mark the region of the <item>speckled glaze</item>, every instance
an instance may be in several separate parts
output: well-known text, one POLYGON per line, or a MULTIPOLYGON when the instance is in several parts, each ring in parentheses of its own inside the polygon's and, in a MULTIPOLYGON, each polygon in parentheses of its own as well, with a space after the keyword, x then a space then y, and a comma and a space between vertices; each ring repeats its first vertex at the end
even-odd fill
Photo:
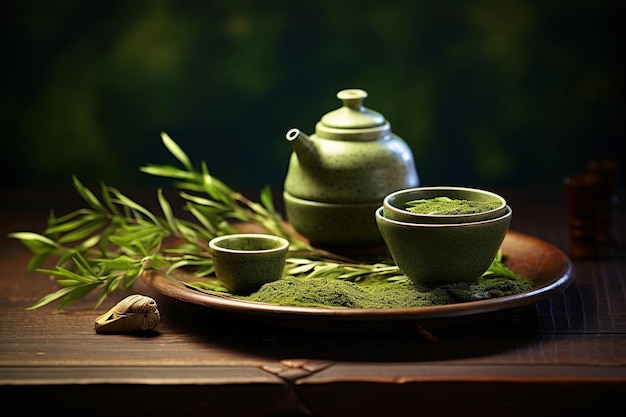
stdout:
POLYGON ((263 284, 280 279, 283 273, 290 243, 285 239, 277 236, 264 234, 234 234, 217 237, 208 242, 217 278, 233 293, 239 293, 248 292, 260 288, 263 284))
POLYGON ((344 248, 365 248, 384 247, 384 242, 377 228, 374 213, 381 203, 359 203, 351 204, 345 203, 335 204, 299 199, 284 192, 284 198, 287 217, 291 223, 297 225, 297 231, 308 239, 312 246, 340 251, 344 248))
POLYGON ((386 196, 383 201, 383 215, 387 218, 404 222, 427 223, 461 223, 485 220, 501 216, 505 213, 507 204, 505 198, 495 193, 484 190, 472 188, 449 186, 433 186, 429 187, 420 187, 401 190, 392 193, 386 196), (497 208, 479 213, 466 214, 460 215, 439 215, 419 214, 406 210, 405 206, 408 201, 423 199, 428 199, 443 196, 453 199, 459 199, 489 202, 496 201, 500 204, 497 208))
POLYGON ((424 224, 400 222, 386 218, 383 214, 383 206, 376 210, 376 222, 382 236, 394 260, 402 272, 416 284, 429 286, 460 282, 471 282, 477 280, 490 266, 507 233, 512 218, 512 209, 507 205, 503 215, 493 219, 476 222, 439 224, 424 224))
MULTIPOLYGON (((315 203, 325 203, 333 205, 345 205, 344 209, 349 212, 356 203, 372 208, 362 214, 342 214, 341 218, 355 225, 346 225, 346 230, 358 230, 358 225, 367 224, 367 216, 371 219, 385 196, 393 191, 419 186, 419 179, 411 150, 401 138, 391 132, 390 124, 381 114, 362 106, 367 93, 361 89, 341 90, 336 96, 343 102, 343 106, 323 116, 316 126, 315 133, 309 136, 297 129, 291 129, 286 136, 293 149, 284 185, 285 196, 294 198, 285 200, 288 220, 299 233, 313 241, 326 242, 333 246, 346 244, 357 247, 366 245, 381 237, 375 227, 368 227, 369 235, 360 232, 351 239, 333 238, 339 220, 331 219, 316 213, 315 203), (312 227, 309 223, 313 218, 320 223, 315 226, 315 236, 307 234, 312 227)), ((333 206, 335 214, 342 208, 333 206)), ((320 212, 328 209, 324 206, 319 206, 320 212)))

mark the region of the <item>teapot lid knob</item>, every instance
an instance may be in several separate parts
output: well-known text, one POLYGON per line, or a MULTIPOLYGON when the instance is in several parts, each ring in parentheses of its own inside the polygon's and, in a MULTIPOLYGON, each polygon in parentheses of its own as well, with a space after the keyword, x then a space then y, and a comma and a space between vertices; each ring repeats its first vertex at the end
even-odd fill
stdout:
POLYGON ((380 127, 386 124, 385 118, 379 113, 363 106, 363 101, 368 95, 366 91, 359 89, 345 89, 338 92, 337 96, 342 102, 342 107, 328 113, 321 118, 321 128, 338 129, 359 129, 380 127))
POLYGON ((346 89, 338 92, 336 96, 342 101, 344 106, 352 108, 358 110, 362 110, 363 104, 364 99, 368 96, 367 92, 361 89, 346 89))

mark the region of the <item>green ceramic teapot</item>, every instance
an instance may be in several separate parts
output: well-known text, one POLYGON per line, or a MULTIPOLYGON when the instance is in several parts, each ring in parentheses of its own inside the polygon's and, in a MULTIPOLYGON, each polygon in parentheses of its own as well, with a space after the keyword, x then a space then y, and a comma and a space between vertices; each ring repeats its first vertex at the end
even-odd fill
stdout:
POLYGON ((376 226, 375 212, 386 195, 397 190, 419 186, 419 180, 411 150, 405 142, 391 131, 390 123, 379 113, 363 106, 363 102, 367 95, 365 91, 358 89, 346 89, 336 95, 343 102, 343 106, 324 115, 316 125, 314 134, 307 135, 297 129, 290 129, 285 136, 293 148, 284 185, 284 195, 287 217, 294 229, 310 240, 313 245, 322 247, 345 248, 372 247, 383 243, 376 226))

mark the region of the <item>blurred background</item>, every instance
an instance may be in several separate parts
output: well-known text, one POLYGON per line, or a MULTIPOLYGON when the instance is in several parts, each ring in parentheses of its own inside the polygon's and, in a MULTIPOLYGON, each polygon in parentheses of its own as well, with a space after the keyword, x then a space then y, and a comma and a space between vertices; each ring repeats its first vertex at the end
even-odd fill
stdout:
POLYGON ((620 181, 624 185, 624 30, 624 1, 487 0, 471 1, 309 1, 183 1, 179 0, 89 1, 72 0, 41 2, 4 0, 0 34, 3 47, 1 110, 2 131, 1 184, 4 188, 55 186, 71 188, 72 173, 89 185, 103 181, 118 188, 148 186, 163 182, 138 171, 142 165, 175 163, 160 141, 160 132, 166 132, 197 162, 206 161, 212 174, 233 187, 261 187, 267 184, 281 190, 291 150, 283 135, 293 126, 311 134, 319 117, 341 105, 335 94, 343 88, 363 88, 370 94, 364 105, 383 114, 413 151, 422 183, 493 187, 527 185, 560 185, 565 174, 583 170, 587 159, 610 158, 621 164, 620 181))

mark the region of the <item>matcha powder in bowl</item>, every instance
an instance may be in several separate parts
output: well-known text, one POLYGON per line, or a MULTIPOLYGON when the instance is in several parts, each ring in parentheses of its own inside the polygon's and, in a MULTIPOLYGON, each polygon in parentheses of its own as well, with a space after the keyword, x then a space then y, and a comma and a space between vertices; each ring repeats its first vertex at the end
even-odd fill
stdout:
POLYGON ((459 199, 453 199, 443 196, 429 199, 423 199, 410 201, 406 203, 406 210, 419 214, 440 215, 459 215, 481 213, 498 208, 502 204, 498 201, 478 201, 459 199))

